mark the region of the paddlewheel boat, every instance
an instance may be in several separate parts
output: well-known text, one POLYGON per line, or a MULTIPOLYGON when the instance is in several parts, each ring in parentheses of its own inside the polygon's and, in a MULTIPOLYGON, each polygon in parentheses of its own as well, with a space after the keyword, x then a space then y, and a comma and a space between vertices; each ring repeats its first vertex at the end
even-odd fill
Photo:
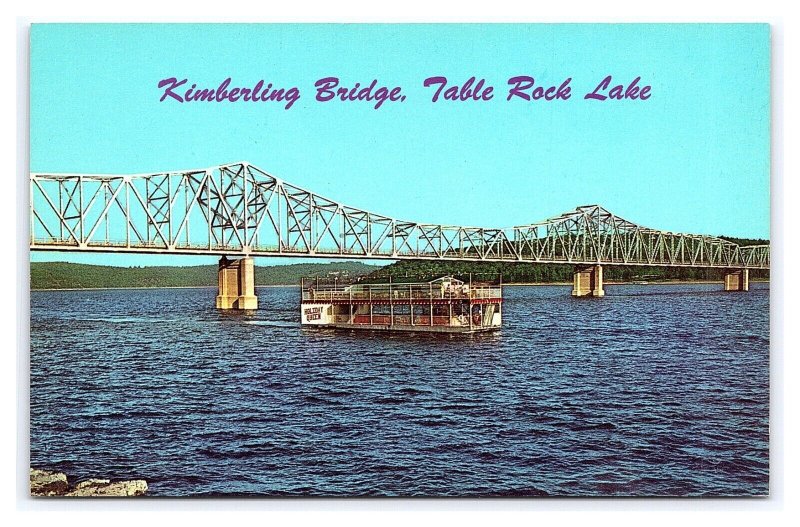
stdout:
POLYGON ((428 282, 390 283, 363 283, 341 284, 337 280, 305 279, 301 280, 301 324, 305 326, 374 330, 461 333, 472 333, 494 330, 501 327, 502 315, 502 285, 483 282, 464 282, 448 275, 428 282))

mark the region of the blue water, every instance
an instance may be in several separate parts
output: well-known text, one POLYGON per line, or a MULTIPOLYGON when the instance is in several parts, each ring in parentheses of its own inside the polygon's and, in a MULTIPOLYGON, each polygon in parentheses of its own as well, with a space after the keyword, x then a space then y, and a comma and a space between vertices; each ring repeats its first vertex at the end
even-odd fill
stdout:
POLYGON ((300 328, 297 288, 259 288, 260 309, 254 314, 217 312, 214 308, 215 289, 31 292, 31 466, 64 471, 71 477, 146 478, 152 496, 226 495, 425 496, 632 496, 761 495, 769 493, 769 293, 767 284, 753 284, 750 293, 723 293, 720 284, 696 285, 607 286, 605 299, 572 299, 568 287, 505 287, 504 324, 500 332, 470 336, 371 333, 300 328))

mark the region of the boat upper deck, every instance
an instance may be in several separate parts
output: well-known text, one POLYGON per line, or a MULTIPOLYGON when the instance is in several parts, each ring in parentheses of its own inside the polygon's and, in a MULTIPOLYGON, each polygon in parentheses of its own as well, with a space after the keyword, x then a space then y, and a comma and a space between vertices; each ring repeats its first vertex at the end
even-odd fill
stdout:
POLYGON ((450 277, 444 277, 428 282, 403 283, 353 284, 321 284, 317 282, 306 283, 302 289, 302 302, 307 303, 438 303, 469 301, 475 303, 490 301, 497 302, 502 301, 502 288, 498 285, 478 283, 469 284, 450 277))

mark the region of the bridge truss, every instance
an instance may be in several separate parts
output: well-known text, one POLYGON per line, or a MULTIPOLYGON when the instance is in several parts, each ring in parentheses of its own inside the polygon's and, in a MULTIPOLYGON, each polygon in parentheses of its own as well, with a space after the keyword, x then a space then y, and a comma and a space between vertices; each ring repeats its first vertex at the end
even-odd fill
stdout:
POLYGON ((601 264, 769 269, 769 245, 741 246, 717 237, 660 231, 633 224, 596 205, 579 207, 571 212, 530 225, 498 229, 440 225, 403 221, 344 205, 287 183, 244 161, 205 169, 136 175, 30 174, 30 250, 203 254, 238 256, 286 256, 483 261, 512 261, 546 263, 601 264))

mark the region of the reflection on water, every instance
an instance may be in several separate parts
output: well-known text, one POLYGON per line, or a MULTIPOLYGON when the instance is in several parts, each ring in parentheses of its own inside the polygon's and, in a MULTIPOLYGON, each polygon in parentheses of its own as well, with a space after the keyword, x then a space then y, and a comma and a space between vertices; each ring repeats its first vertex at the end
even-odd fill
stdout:
POLYGON ((147 478, 151 495, 172 496, 226 494, 301 495, 496 495, 747 495, 768 493, 769 292, 767 284, 753 284, 750 293, 724 293, 719 284, 688 285, 608 286, 604 299, 572 299, 567 286, 505 287, 504 327, 496 333, 469 335, 380 333, 300 328, 296 288, 263 288, 258 290, 260 309, 254 313, 218 312, 214 307, 215 289, 68 291, 31 292, 31 465, 60 470, 77 477, 147 478))

